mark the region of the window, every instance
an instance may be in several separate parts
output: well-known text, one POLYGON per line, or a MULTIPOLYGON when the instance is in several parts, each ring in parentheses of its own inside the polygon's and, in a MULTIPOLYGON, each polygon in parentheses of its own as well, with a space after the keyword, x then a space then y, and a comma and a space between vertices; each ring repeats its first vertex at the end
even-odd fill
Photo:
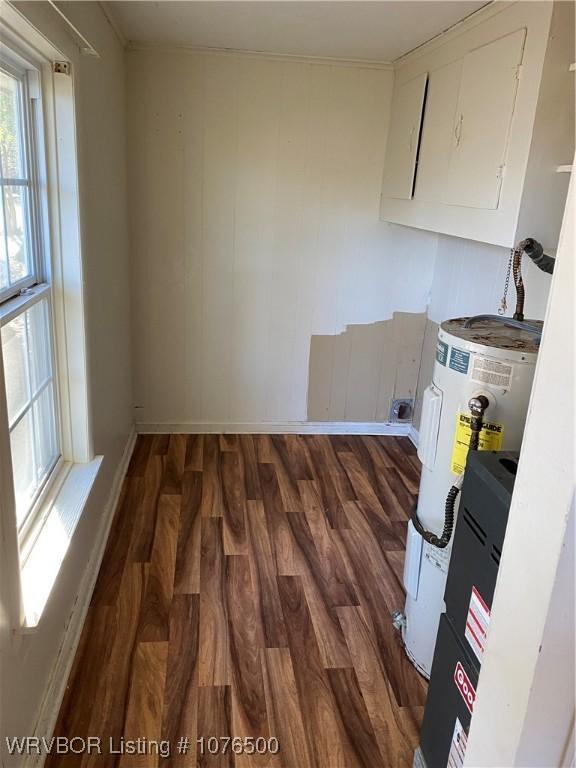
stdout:
POLYGON ((0 293, 0 529, 2 533, 0 563, 4 586, 2 612, 14 632, 34 632, 40 623, 80 521, 104 459, 94 455, 91 432, 86 345, 76 130, 76 105, 73 72, 79 54, 75 44, 57 48, 7 2, 0 13, 0 293))
POLYGON ((0 217, 0 320, 5 396, 10 436, 13 486, 18 533, 20 539, 33 527, 41 496, 47 487, 60 460, 60 432, 54 358, 51 287, 49 281, 50 270, 42 239, 40 199, 37 181, 39 174, 37 146, 40 134, 38 98, 31 95, 30 80, 39 76, 37 72, 19 68, 15 63, 2 58, 0 62, 0 174, 1 194, 0 217))

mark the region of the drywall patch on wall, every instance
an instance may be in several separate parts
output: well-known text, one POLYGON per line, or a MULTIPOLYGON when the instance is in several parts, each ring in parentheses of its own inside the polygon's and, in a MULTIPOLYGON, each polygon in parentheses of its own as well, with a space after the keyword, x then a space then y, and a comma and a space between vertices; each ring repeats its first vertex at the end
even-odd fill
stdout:
POLYGON ((309 421, 388 421, 392 400, 396 398, 415 398, 421 355, 427 321, 425 313, 395 312, 390 319, 368 324, 348 325, 343 333, 332 335, 312 335, 310 345, 307 417, 309 421))
POLYGON ((368 324, 392 317, 392 312, 425 312, 432 278, 437 235, 382 222, 377 219, 393 74, 389 71, 204 52, 147 50, 128 52, 130 218, 132 267, 135 402, 139 424, 273 424, 306 422, 310 336, 340 333, 347 324, 368 324))

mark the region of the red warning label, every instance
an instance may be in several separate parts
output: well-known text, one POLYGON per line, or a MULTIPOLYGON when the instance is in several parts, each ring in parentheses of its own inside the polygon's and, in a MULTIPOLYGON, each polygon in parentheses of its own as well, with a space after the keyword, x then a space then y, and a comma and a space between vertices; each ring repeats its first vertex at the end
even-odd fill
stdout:
POLYGON ((473 585, 469 606, 465 630, 465 636, 471 648, 480 663, 482 662, 490 619, 490 610, 483 599, 477 588, 473 585))
POLYGON ((454 680, 459 691, 463 698, 470 713, 472 713, 476 693, 461 663, 457 662, 454 674, 454 680))

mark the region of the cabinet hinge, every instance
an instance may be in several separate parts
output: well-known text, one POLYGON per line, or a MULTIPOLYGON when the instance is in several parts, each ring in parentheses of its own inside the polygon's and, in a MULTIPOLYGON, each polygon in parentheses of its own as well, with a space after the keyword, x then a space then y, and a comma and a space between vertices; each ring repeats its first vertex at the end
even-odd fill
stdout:
POLYGON ((518 64, 516 68, 516 72, 515 74, 517 82, 518 80, 519 82, 521 78, 521 74, 523 66, 522 64, 518 64))
POLYGON ((498 166, 497 173, 497 179, 503 179, 505 172, 506 164, 502 164, 498 166))

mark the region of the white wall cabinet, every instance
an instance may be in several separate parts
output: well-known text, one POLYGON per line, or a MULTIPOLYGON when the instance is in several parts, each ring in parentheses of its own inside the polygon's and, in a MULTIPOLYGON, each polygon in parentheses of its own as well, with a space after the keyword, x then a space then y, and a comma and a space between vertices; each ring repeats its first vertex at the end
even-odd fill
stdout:
POLYGON ((414 197, 420 200, 441 202, 444 198, 453 140, 453 134, 462 68, 462 60, 458 60, 433 71, 429 76, 425 115, 424 116, 414 197))
POLYGON ((452 141, 444 202, 451 205, 459 205, 485 209, 496 209, 498 205, 502 180, 505 171, 507 147, 516 94, 526 31, 522 29, 470 52, 463 60, 457 107, 452 132, 452 141))
POLYGON ((569 70, 574 48, 574 3, 543 3, 492 3, 454 28, 404 57, 395 66, 395 95, 391 128, 386 149, 381 202, 381 218, 385 221, 511 248, 521 237, 534 236, 549 250, 555 250, 568 182, 555 172, 556 166, 570 161, 574 152, 574 90, 569 70), (416 85, 427 82, 427 88, 417 157, 408 151, 407 140, 417 112, 416 85))
POLYGON ((424 73, 395 88, 392 104, 392 113, 388 145, 383 182, 383 189, 386 195, 400 199, 412 199, 418 147, 427 79, 427 73, 424 73))

